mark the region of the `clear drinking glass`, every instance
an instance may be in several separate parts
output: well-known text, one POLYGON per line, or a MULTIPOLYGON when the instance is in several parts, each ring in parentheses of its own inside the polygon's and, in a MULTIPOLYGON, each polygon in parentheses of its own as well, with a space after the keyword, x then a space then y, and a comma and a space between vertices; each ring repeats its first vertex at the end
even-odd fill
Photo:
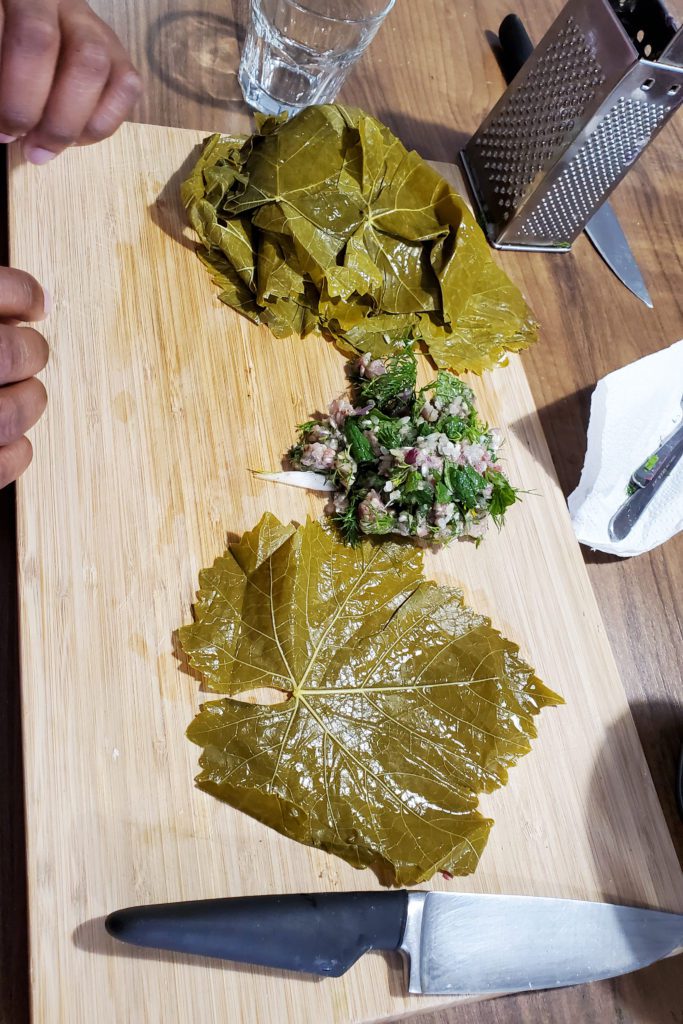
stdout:
POLYGON ((292 114, 311 104, 332 102, 352 65, 369 45, 396 0, 250 0, 250 22, 240 64, 239 80, 245 99, 250 106, 264 113, 275 114, 285 111, 292 114))

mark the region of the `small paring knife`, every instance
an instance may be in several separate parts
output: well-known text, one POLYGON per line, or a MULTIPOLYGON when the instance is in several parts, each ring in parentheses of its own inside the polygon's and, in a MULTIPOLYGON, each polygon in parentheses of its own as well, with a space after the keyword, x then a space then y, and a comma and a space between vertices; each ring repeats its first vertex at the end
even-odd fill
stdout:
POLYGON ((244 897, 128 908, 110 914, 105 922, 108 933, 120 940, 138 945, 329 977, 340 977, 368 950, 400 951, 406 959, 409 993, 441 995, 489 995, 568 986, 629 973, 680 950, 683 946, 683 915, 600 903, 514 896, 402 891, 244 897))
MULTIPOLYGON (((628 487, 629 495, 611 519, 608 529, 610 539, 617 542, 626 538, 653 498, 659 488, 683 456, 683 418, 675 429, 665 438, 657 449, 631 476, 628 487)), ((683 409, 683 397, 681 404, 683 409)))
MULTIPOLYGON (((624 285, 650 309, 654 306, 637 263, 616 215, 609 201, 605 201, 586 225, 584 231, 604 261, 624 285)), ((520 18, 514 14, 510 14, 502 21, 498 32, 502 58, 501 65, 508 85, 532 53, 534 46, 520 18)))

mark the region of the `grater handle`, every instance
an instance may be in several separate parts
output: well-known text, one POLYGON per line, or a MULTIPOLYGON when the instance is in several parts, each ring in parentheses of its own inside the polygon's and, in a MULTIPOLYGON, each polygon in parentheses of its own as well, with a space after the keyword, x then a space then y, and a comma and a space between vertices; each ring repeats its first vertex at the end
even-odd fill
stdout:
POLYGON ((508 14, 501 23, 498 32, 501 49, 501 64, 506 83, 510 83, 533 52, 534 46, 520 18, 515 14, 508 14))

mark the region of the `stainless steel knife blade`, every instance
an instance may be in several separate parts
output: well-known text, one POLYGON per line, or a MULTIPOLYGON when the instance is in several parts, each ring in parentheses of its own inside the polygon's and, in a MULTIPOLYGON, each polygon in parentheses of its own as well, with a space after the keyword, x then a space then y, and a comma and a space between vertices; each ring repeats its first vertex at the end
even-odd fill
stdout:
POLYGON ((329 977, 341 977, 367 950, 400 950, 408 962, 409 992, 445 995, 490 995, 573 985, 628 973, 683 948, 683 914, 560 899, 514 896, 398 891, 255 896, 133 907, 111 913, 105 923, 108 933, 124 942, 329 977))
MULTIPOLYGON (((584 228, 585 233, 600 256, 617 277, 629 290, 649 307, 653 308, 652 301, 637 263, 616 215, 609 201, 605 201, 584 228)), ((498 32, 502 58, 502 67, 508 85, 533 51, 533 44, 520 18, 511 13, 502 21, 498 32)))
POLYGON ((569 986, 629 973, 683 948, 683 915, 607 904, 568 900, 482 894, 410 893, 408 918, 401 949, 410 960, 409 992, 439 995, 490 995, 569 986))
POLYGON ((650 308, 653 308, 653 303, 640 270, 621 226, 610 203, 605 201, 585 226, 584 231, 599 254, 614 273, 631 292, 650 308))
POLYGON ((656 487, 651 487, 636 490, 628 497, 613 516, 608 525, 608 533, 611 540, 617 542, 624 540, 629 534, 656 493, 656 487))

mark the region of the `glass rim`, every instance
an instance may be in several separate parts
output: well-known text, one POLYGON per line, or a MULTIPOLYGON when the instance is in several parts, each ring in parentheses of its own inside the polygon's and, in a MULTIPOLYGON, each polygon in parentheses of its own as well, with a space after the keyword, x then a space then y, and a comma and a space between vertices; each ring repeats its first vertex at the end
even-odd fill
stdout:
POLYGON ((342 17, 335 17, 331 15, 326 15, 315 11, 306 5, 305 0, 284 0, 288 5, 299 10, 304 14, 311 15, 317 18, 337 24, 357 24, 359 25, 373 23, 386 17, 395 4, 396 0, 387 0, 386 4, 381 12, 364 18, 342 17))

